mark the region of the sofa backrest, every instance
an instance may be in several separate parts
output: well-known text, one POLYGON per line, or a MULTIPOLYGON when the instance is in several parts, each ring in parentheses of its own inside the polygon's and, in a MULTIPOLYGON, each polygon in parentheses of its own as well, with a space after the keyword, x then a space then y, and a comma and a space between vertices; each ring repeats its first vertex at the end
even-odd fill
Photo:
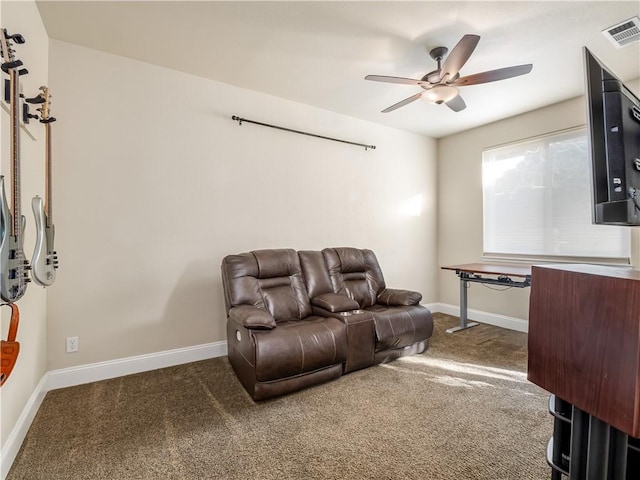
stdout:
POLYGON ((275 318, 276 322, 298 319, 299 320, 311 315, 311 306, 304 283, 299 259, 295 250, 289 249, 279 249, 275 250, 258 250, 242 254, 225 256, 221 266, 227 313, 231 307, 242 305, 252 305, 267 311, 275 318))
POLYGON ((376 257, 372 250, 364 249, 359 249, 348 247, 330 248, 322 250, 329 277, 334 293, 346 295, 358 302, 361 308, 367 308, 375 304, 378 295, 385 287, 384 278, 376 257))
POLYGON ((326 293, 334 293, 333 287, 322 251, 299 251, 298 253, 301 265, 306 288, 310 299, 326 293))

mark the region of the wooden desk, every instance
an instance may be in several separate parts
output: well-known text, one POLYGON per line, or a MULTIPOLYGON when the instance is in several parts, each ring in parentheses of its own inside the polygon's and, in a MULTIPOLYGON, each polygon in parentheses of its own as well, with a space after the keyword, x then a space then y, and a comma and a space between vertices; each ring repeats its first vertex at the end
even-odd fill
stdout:
POLYGON ((447 266, 441 267, 443 270, 454 270, 460 279, 460 326, 448 329, 446 333, 452 333, 478 325, 478 322, 467 322, 467 290, 470 282, 522 288, 531 286, 531 266, 525 265, 502 264, 492 263, 472 263, 466 264, 447 266))

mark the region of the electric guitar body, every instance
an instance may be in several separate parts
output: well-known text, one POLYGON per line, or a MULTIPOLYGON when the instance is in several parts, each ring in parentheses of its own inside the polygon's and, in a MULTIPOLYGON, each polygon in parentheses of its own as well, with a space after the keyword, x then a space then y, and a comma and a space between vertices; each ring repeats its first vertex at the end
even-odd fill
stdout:
POLYGON ((42 286, 50 286, 55 280, 57 261, 57 256, 54 250, 54 225, 47 226, 46 216, 45 212, 43 199, 37 196, 32 199, 32 207, 34 214, 36 225, 36 243, 33 256, 31 262, 33 280, 38 284, 42 286))
POLYGON ((2 265, 2 271, 0 277, 0 297, 7 302, 14 302, 23 296, 26 290, 28 279, 28 271, 27 273, 28 262, 24 254, 22 242, 26 221, 25 217, 21 215, 17 235, 12 234, 13 217, 7 203, 4 185, 4 177, 0 175, 0 194, 1 198, 0 217, 0 235, 1 239, 0 250, 0 262, 2 265))
POLYGON ((54 226, 52 222, 52 194, 51 155, 51 124, 57 120, 49 115, 50 96, 48 87, 43 86, 39 95, 26 101, 30 104, 40 104, 40 121, 45 127, 45 191, 46 203, 41 197, 37 196, 32 199, 32 204, 36 225, 36 243, 31 263, 32 277, 36 284, 46 287, 52 285, 55 280, 58 264, 57 253, 54 247, 54 226))

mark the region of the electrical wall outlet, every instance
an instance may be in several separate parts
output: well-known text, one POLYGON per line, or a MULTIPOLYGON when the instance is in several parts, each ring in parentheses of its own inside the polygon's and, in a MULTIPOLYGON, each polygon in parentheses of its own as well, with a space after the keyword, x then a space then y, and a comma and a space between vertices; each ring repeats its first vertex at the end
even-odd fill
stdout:
POLYGON ((67 337, 66 340, 66 352, 69 353, 77 352, 79 348, 79 337, 75 336, 77 337, 67 337))

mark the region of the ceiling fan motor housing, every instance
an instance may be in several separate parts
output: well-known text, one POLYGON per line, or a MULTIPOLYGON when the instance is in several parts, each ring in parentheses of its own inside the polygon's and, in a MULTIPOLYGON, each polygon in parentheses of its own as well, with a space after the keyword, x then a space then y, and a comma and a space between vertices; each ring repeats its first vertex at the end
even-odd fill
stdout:
POLYGON ((437 61, 440 62, 448 52, 448 47, 444 47, 440 46, 442 47, 437 47, 432 49, 429 53, 432 58, 437 61))

